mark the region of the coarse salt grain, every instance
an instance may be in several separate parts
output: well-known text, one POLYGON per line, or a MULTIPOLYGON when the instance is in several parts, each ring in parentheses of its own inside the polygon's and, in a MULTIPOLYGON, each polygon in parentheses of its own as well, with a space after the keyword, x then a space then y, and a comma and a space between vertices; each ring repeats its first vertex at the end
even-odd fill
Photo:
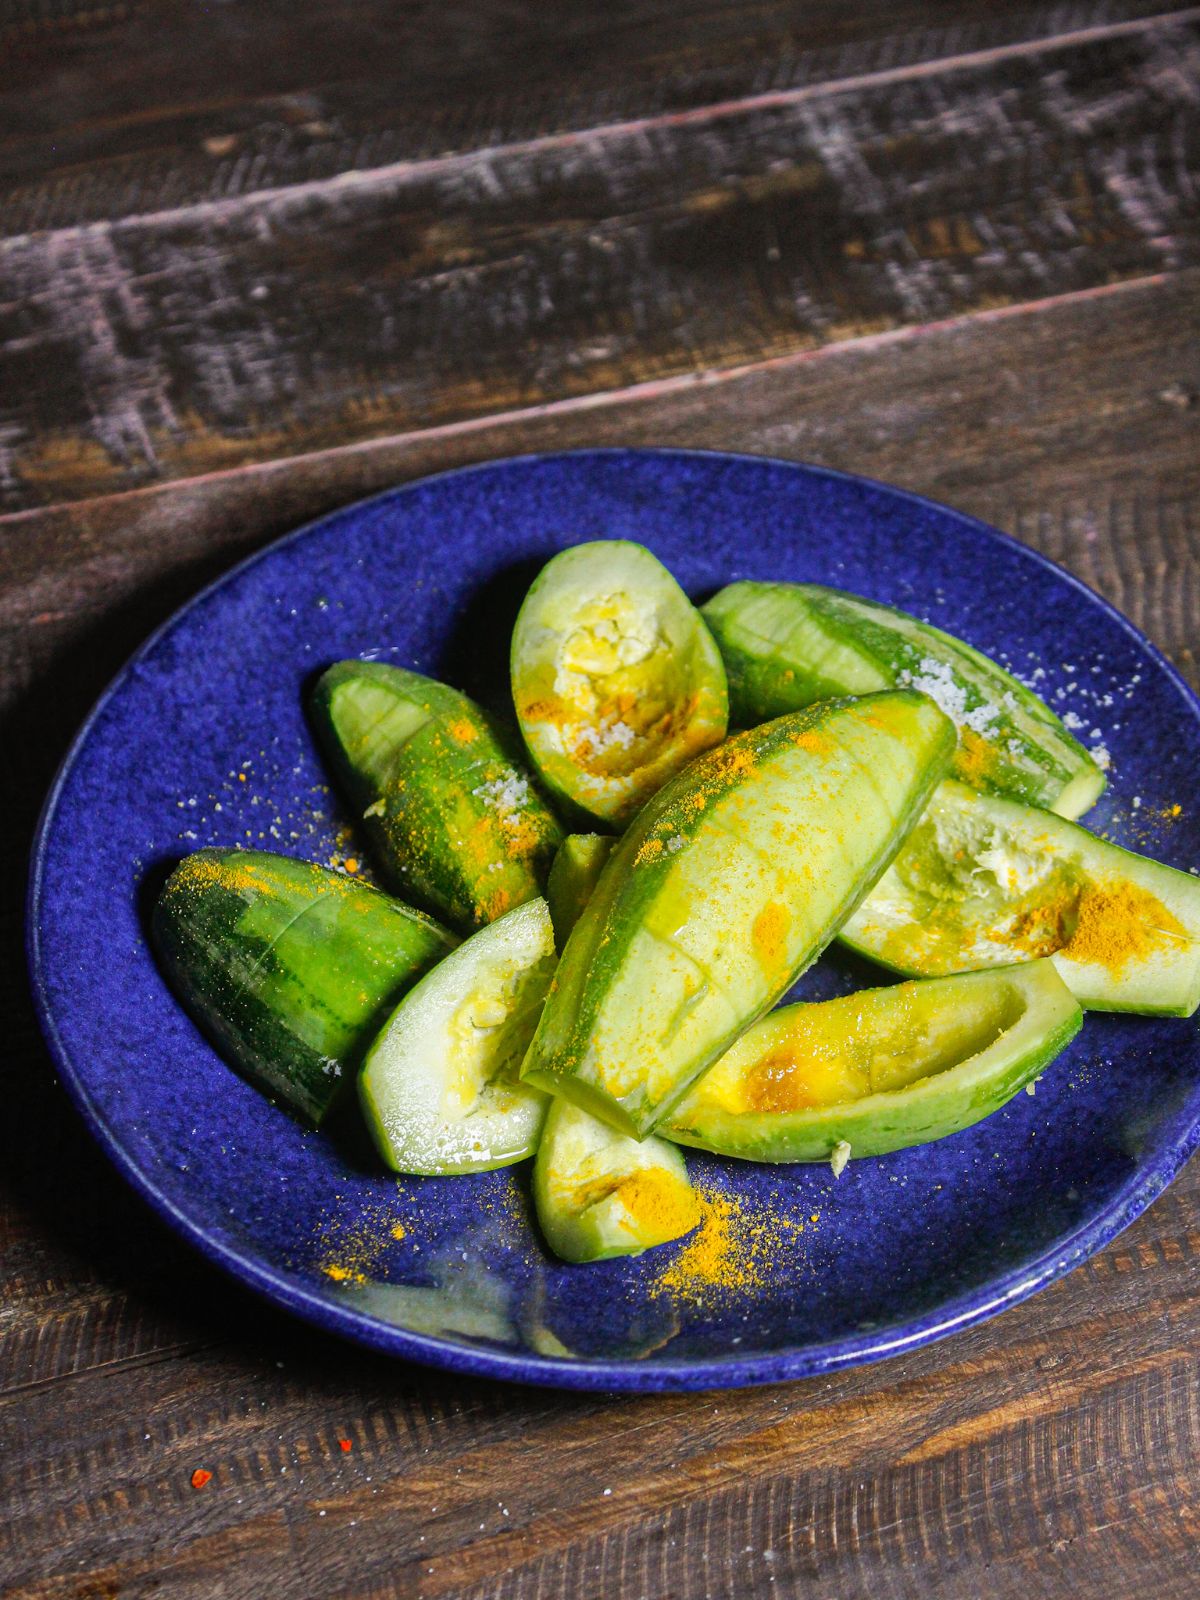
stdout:
POLYGON ((513 770, 504 776, 478 786, 472 790, 472 794, 483 799, 485 804, 497 811, 501 826, 510 830, 520 827, 519 811, 528 803, 530 796, 528 781, 513 770))
POLYGON ((917 671, 905 669, 899 673, 898 680, 902 686, 912 688, 929 696, 958 727, 968 729, 984 738, 994 733, 994 725, 1000 714, 998 707, 984 703, 974 707, 969 707, 966 689, 958 680, 949 664, 927 657, 919 662, 917 671))

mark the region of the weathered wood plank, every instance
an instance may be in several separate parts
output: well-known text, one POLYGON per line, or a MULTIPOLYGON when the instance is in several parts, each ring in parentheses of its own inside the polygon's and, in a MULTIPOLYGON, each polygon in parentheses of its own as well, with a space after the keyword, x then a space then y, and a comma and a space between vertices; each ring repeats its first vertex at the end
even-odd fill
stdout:
POLYGON ((180 0, 100 7, 0 3, 0 57, 11 81, 0 107, 0 213, 6 233, 106 220, 202 199, 220 200, 352 171, 700 108, 870 74, 901 72, 946 58, 1022 47, 1053 36, 1109 33, 1145 17, 1187 9, 1169 0, 1048 0, 1011 6, 1002 0, 890 0, 847 8, 833 0, 763 0, 731 7, 722 0, 629 0, 620 6, 534 5, 502 0, 458 0, 452 8, 392 0, 316 4, 309 0, 261 0, 250 19, 238 7, 200 8, 180 0))
MULTIPOLYGON (((241 1355, 210 1353, 77 1377, 65 1405, 22 1393, 0 1401, 8 1490, 0 1567, 19 1595, 70 1594, 68 1583, 120 1574, 121 1593, 206 1596, 242 1553, 254 1559, 251 1593, 274 1581, 329 1595, 489 1593, 528 1595, 576 1591, 565 1580, 580 1564, 624 1577, 623 1595, 738 1594, 739 1555, 776 1549, 780 1582, 808 1578, 905 1599, 918 1572, 923 1594, 954 1596, 961 1566, 1008 1568, 1007 1593, 1046 1556, 1045 1514, 1061 1539, 1166 1505, 1145 1547, 1125 1543, 1122 1565, 1131 1586, 1168 1556, 1179 1568, 1198 1527, 1190 1480, 1200 1429, 1191 1317, 1200 1244, 1194 1209, 1173 1192, 1109 1254, 992 1325, 881 1366, 789 1388, 711 1396, 621 1400, 527 1392, 418 1372, 368 1356, 351 1357, 269 1315, 240 1334, 241 1355), (1155 1417, 1175 1449, 1146 1450, 1146 1417, 1155 1417), (188 1486, 198 1464, 215 1473, 206 1491, 188 1486)), ((1100 1568, 1073 1550, 1077 1573, 1093 1580, 1100 1568)), ((199 1311, 217 1322, 228 1305, 199 1311)))
POLYGON ((1176 23, 902 82, 875 83, 718 115, 388 168, 109 225, 11 238, 0 252, 0 477, 12 508, 77 497, 473 418, 516 407, 775 357, 854 336, 1184 267, 1198 256, 1196 167, 1200 150, 1200 23, 1176 23))
POLYGON ((118 630, 102 622, 103 642, 87 643, 88 679, 69 666, 57 691, 67 702, 66 719, 82 717, 93 692, 150 627, 223 565, 314 515, 407 478, 512 452, 613 445, 673 445, 766 452, 864 473, 947 500, 1042 547, 1113 599, 1185 665, 1194 644, 1200 481, 1200 345, 1195 337, 1200 271, 1163 282, 1134 283, 1022 309, 974 316, 921 332, 873 337, 763 365, 760 369, 554 407, 538 407, 463 429, 430 430, 74 506, 0 519, 6 583, 0 595, 0 633, 8 639, 8 673, 32 682, 55 650, 94 628, 105 595, 126 620, 118 630), (1173 582, 1162 583, 1169 552, 1173 582))

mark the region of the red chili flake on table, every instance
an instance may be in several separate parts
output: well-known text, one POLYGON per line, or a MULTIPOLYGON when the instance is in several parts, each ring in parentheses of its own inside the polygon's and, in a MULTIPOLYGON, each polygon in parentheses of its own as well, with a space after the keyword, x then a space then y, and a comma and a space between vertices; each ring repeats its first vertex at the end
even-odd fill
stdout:
POLYGON ((201 1489, 211 1481, 213 1475, 211 1471, 203 1468, 196 1468, 191 1475, 191 1486, 196 1489, 201 1489))
POLYGON ((349 1453, 352 1449, 352 1440, 345 1438, 341 1438, 337 1441, 341 1450, 345 1453, 349 1453))

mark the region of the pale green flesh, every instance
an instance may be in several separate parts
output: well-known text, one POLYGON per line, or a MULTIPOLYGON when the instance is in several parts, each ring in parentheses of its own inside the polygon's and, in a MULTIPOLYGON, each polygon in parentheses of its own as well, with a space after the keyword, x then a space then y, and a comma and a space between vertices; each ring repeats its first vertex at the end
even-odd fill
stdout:
POLYGON ((906 983, 821 1003, 783 1007, 756 1023, 693 1087, 661 1131, 667 1138, 729 1156, 768 1162, 823 1161, 841 1147, 847 1157, 883 1154, 958 1132, 998 1109, 1045 1068, 1079 1030, 1083 1012, 1048 960, 1024 966, 906 983))
MULTIPOLYGON (((947 782, 939 788, 925 816, 894 862, 842 930, 844 942, 897 971, 918 977, 998 966, 1049 954, 1068 987, 1087 1009, 1191 1015, 1200 1003, 1200 880, 1102 840, 1062 817, 947 782), (1087 895, 1128 892, 1153 896, 1152 903, 1140 902, 1136 917, 1146 950, 1102 963, 1071 954, 1071 942, 1087 895)), ((1105 912, 1105 922, 1116 927, 1121 919, 1105 912)))
POLYGON ((689 1183, 683 1159, 675 1146, 652 1136, 640 1141, 620 1133, 564 1100, 555 1099, 547 1116, 534 1166, 533 1189, 539 1222, 549 1244, 562 1259, 578 1263, 635 1254, 682 1236, 699 1222, 699 1205, 689 1183), (644 1194, 649 1186, 659 1200, 657 1207, 638 1202, 631 1193, 635 1182, 644 1194))
POLYGON ((656 790, 694 757, 724 737, 728 718, 724 665, 703 620, 668 571, 641 545, 615 539, 578 545, 554 556, 533 584, 517 619, 511 654, 513 695, 525 743, 547 788, 574 809, 608 824, 624 825, 656 790))
POLYGON ((369 1128, 386 1163, 396 1171, 419 1174, 467 1173, 510 1164, 534 1152, 546 1109, 545 1096, 518 1081, 518 1069, 535 1027, 555 966, 552 926, 544 900, 525 903, 471 936, 409 992, 372 1045, 359 1076, 360 1099, 369 1128))
POLYGON ((907 685, 929 693, 957 723, 962 741, 956 775, 977 787, 1050 808, 1070 818, 1082 814, 1103 791, 1106 779, 1094 760, 1043 702, 1008 672, 965 643, 901 611, 819 585, 745 583, 730 584, 702 608, 727 662, 733 720, 746 724, 793 710, 829 695, 866 692, 907 685))
POLYGON ((663 1118, 689 1085, 819 952, 895 851, 949 759, 952 729, 933 703, 915 694, 901 693, 823 706, 740 736, 687 771, 655 799, 618 846, 568 942, 552 994, 523 1070, 523 1078, 572 1100, 627 1133, 644 1136, 663 1118), (710 773, 745 756, 747 773, 724 788, 713 788, 710 773))
POLYGON ((587 903, 616 842, 612 837, 594 834, 571 834, 566 837, 558 849, 547 881, 546 896, 555 930, 556 945, 561 952, 571 931, 587 903))
POLYGON ((330 696, 328 712, 330 720, 337 729, 349 756, 375 785, 381 788, 390 780, 397 751, 435 715, 431 709, 400 697, 392 687, 361 677, 337 684, 330 696))

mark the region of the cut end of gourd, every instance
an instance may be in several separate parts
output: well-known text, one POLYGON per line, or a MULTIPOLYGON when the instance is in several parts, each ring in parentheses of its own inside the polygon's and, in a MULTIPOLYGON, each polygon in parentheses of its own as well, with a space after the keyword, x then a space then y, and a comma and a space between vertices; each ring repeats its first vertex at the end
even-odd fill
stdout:
POLYGON ((1099 800, 1107 785, 1105 773, 1096 764, 1080 769, 1058 795, 1051 808, 1058 815, 1070 821, 1076 820, 1087 812, 1099 800))
POLYGON ((534 1191, 540 1224, 555 1253, 574 1264, 640 1253, 686 1235, 701 1222, 701 1208, 678 1149, 655 1137, 640 1142, 619 1133, 573 1106, 559 1100, 548 1114, 535 1165, 534 1191))
POLYGON ((910 976, 937 976, 1050 956, 1070 989, 1087 1009, 1191 1016, 1200 1000, 1200 882, 1193 876, 1123 849, 1057 815, 946 781, 888 871, 843 928, 841 937, 860 952, 910 976))
POLYGON ((314 691, 313 704, 322 731, 340 750, 343 759, 376 785, 385 783, 389 774, 392 753, 430 719, 432 712, 416 689, 425 681, 382 664, 354 660, 336 663, 323 674, 314 691), (382 766, 374 759, 377 752, 385 752, 386 760, 382 766))

